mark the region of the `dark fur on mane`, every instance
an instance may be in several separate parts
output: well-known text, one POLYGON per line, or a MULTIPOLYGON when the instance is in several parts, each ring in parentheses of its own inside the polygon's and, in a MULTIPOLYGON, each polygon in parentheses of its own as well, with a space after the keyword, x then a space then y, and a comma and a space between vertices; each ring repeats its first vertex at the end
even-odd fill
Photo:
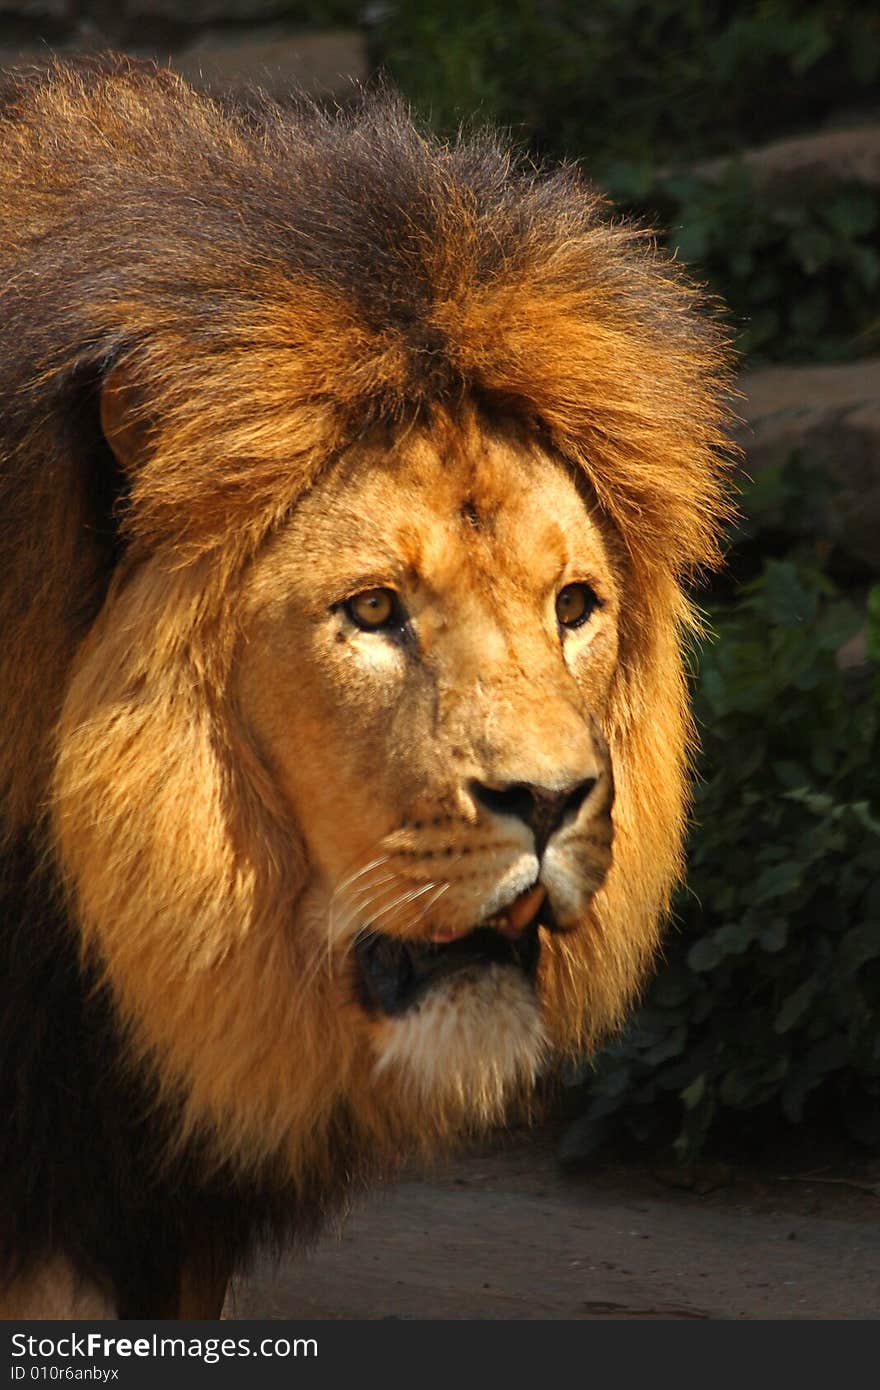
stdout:
MULTIPOLYGON (((157 1107, 150 1083, 127 1064, 107 994, 80 965, 78 947, 50 879, 35 866, 32 852, 25 844, 7 852, 2 865, 5 880, 0 897, 0 974, 5 984, 0 1023, 0 1286, 62 1252, 78 1272, 118 1301, 121 1316, 172 1316, 174 1292, 185 1251, 206 1269, 244 1266, 257 1248, 281 1248, 290 1241, 311 1238, 325 1217, 333 1194, 298 1191, 269 1171, 247 1182, 209 1162, 196 1143, 169 1156, 173 1117, 157 1107)), ((338 1196, 349 1189, 346 1146, 340 1133, 338 1196)))

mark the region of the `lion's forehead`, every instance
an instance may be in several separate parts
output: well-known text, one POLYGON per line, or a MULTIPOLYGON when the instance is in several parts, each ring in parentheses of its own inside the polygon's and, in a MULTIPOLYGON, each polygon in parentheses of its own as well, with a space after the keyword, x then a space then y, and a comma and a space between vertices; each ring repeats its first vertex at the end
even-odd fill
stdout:
POLYGON ((387 448, 368 443, 351 450, 301 503, 287 529, 267 551, 258 575, 262 594, 292 592, 313 597, 319 605, 333 602, 339 582, 363 583, 363 587, 405 581, 472 606, 477 597, 507 589, 512 603, 546 592, 570 570, 613 594, 614 580, 603 538, 569 469, 560 461, 527 439, 469 430, 413 433, 387 448))

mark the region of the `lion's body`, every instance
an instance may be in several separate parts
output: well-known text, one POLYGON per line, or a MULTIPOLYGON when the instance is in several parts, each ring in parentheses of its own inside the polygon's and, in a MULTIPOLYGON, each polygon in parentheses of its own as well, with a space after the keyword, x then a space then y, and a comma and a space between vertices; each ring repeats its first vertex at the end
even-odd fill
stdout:
POLYGON ((585 1048, 620 1021, 645 972, 681 861, 690 726, 682 668, 683 574, 717 557, 725 359, 716 330, 694 313, 691 293, 642 237, 605 221, 596 199, 572 175, 536 176, 486 141, 446 148, 426 141, 392 103, 339 119, 258 106, 229 113, 169 76, 114 62, 14 85, 0 121, 0 369, 6 416, 0 435, 3 893, 0 1095, 11 1120, 0 1139, 0 1247, 15 1302, 59 1261, 121 1312, 184 1309, 180 1279, 216 1284, 261 1241, 306 1238, 355 1187, 503 1117, 553 1058, 585 1048), (403 992, 403 959, 442 973, 403 992), (368 614, 394 602, 401 620, 373 624, 368 614))

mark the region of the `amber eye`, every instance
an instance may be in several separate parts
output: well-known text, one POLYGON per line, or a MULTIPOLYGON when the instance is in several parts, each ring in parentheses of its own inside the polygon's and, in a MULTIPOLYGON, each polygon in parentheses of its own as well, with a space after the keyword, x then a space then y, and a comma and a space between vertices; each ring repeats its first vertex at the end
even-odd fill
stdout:
POLYGON ((599 604, 598 597, 588 584, 581 582, 574 582, 562 588, 556 598, 556 614, 559 624, 566 628, 576 628, 585 623, 599 604))
POLYGON ((363 591, 354 595, 345 602, 344 609, 353 623, 364 631, 376 631, 399 625, 402 620, 399 602, 396 594, 391 590, 383 588, 375 588, 363 591))

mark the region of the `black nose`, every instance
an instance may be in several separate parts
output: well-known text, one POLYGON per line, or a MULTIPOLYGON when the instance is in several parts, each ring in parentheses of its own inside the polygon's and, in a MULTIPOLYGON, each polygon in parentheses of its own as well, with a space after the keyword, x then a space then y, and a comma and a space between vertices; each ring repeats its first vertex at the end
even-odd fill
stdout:
POLYGON ((598 778, 590 778, 561 790, 557 790, 526 783, 511 783, 498 787, 492 787, 478 781, 471 781, 470 790, 475 800, 488 810, 498 815, 512 816, 524 822, 534 833, 536 854, 542 854, 550 838, 565 821, 574 818, 596 784, 598 778))

